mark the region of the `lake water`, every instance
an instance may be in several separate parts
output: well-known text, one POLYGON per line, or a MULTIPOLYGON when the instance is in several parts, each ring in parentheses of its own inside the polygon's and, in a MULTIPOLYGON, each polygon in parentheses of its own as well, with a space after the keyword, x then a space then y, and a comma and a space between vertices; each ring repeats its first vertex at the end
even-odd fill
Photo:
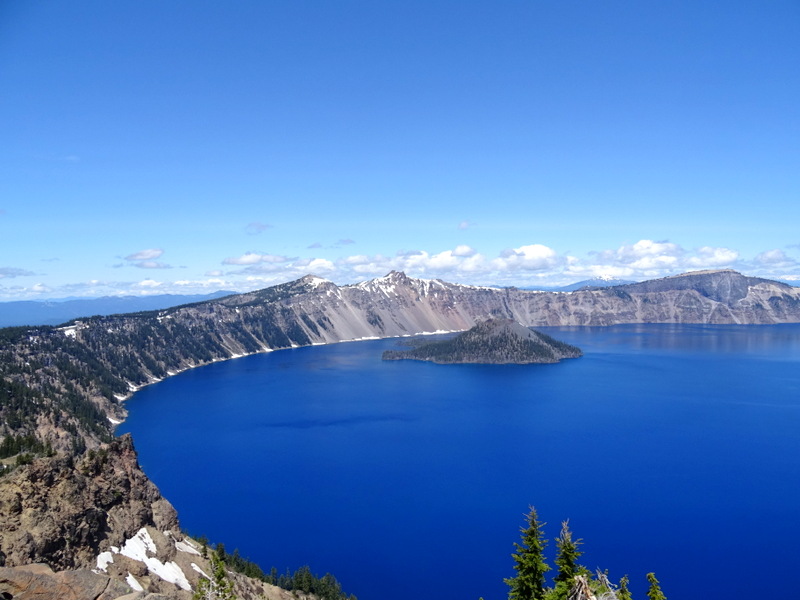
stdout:
POLYGON ((131 415, 119 430, 132 432, 144 469, 178 510, 183 528, 221 542, 268 569, 309 565, 319 576, 328 571, 361 600, 502 600, 508 596, 503 578, 513 575, 512 551, 529 504, 536 507, 549 539, 557 536, 560 521, 568 518, 575 536, 584 539, 582 564, 609 570, 613 581, 629 573, 636 600, 645 600, 645 573, 654 570, 670 600, 793 598, 800 550, 800 325, 758 326, 630 325, 605 328, 544 328, 550 335, 581 347, 586 356, 554 365, 440 365, 408 361, 381 362, 381 352, 398 342, 385 340, 293 349, 242 358, 189 371, 138 392, 128 403, 131 415))

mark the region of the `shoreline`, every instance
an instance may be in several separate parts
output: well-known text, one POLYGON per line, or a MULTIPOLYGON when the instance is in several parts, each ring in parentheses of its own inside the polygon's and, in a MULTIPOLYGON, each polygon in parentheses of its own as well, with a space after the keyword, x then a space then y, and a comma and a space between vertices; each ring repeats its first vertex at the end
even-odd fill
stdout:
POLYGON ((115 434, 116 428, 127 420, 127 410, 123 404, 131 399, 138 391, 190 370, 245 357, 271 353, 277 351, 308 347, 323 346, 334 344, 367 341, 375 341, 385 339, 396 339, 420 336, 441 335, 466 331, 466 328, 458 330, 446 330, 426 331, 396 336, 368 336, 357 338, 338 340, 334 342, 313 342, 309 344, 275 348, 264 348, 259 351, 240 354, 233 354, 225 358, 217 358, 207 362, 195 364, 173 371, 168 371, 167 376, 154 379, 138 386, 128 382, 129 393, 125 395, 115 394, 114 398, 119 402, 119 406, 126 412, 125 417, 120 421, 106 413, 106 418, 112 425, 112 434, 115 434))

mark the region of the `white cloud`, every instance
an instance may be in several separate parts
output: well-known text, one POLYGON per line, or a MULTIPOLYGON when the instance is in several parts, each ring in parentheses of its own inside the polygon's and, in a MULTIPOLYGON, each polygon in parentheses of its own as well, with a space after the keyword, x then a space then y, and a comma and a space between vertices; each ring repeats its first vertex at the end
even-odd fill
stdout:
POLYGON ((678 257, 667 255, 654 255, 652 256, 644 256, 630 263, 630 267, 636 270, 646 272, 660 271, 669 270, 678 265, 678 257))
POLYGON ((633 262, 647 258, 670 256, 676 258, 684 253, 682 248, 676 244, 667 241, 657 242, 651 240, 643 239, 632 245, 622 246, 617 250, 616 254, 619 260, 623 262, 633 262))
POLYGON ((135 263, 135 266, 139 268, 150 269, 168 269, 172 268, 170 265, 163 263, 155 261, 146 260, 135 263))
POLYGON ((370 258, 365 255, 353 255, 355 256, 350 256, 343 259, 343 263, 351 265, 357 265, 366 264, 370 262, 370 258))
POLYGON ((180 288, 205 289, 219 290, 230 284, 221 278, 210 278, 203 280, 179 280, 172 283, 172 285, 180 288))
POLYGON ((306 265, 311 272, 319 274, 320 273, 325 273, 334 271, 335 267, 334 263, 326 259, 318 258, 312 260, 306 265))
POLYGON ((458 229, 461 230, 465 230, 471 227, 472 223, 466 220, 462 220, 458 225, 458 229))
POLYGON ((765 251, 759 254, 755 258, 755 262, 763 266, 776 267, 785 267, 798 264, 795 260, 786 255, 784 251, 779 249, 772 249, 774 250, 765 251))
POLYGON ((254 265, 262 263, 270 263, 274 264, 288 262, 292 260, 284 256, 265 254, 261 254, 252 252, 248 252, 238 257, 230 257, 223 260, 223 264, 232 265, 254 265))
POLYGON ((161 282, 150 279, 146 279, 141 281, 136 284, 135 283, 136 287, 151 289, 161 287, 165 284, 161 282))
POLYGON ((125 260, 132 261, 140 261, 153 260, 161 257, 164 251, 161 249, 153 248, 151 249, 146 249, 132 254, 125 257, 125 260))
POLYGON ((499 258, 494 259, 492 263, 498 270, 503 271, 516 270, 531 271, 551 269, 562 263, 562 261, 554 250, 546 246, 539 244, 532 244, 513 249, 508 249, 503 252, 499 258))
POLYGON ((52 291, 52 289, 46 285, 41 283, 36 283, 29 289, 33 292, 39 294, 44 293, 48 293, 52 291))
POLYGON ((703 268, 716 268, 731 265, 737 261, 739 257, 739 252, 728 248, 703 246, 696 250, 696 255, 687 259, 685 264, 690 267, 703 268))
POLYGON ((458 245, 453 251, 453 255, 461 257, 469 257, 475 255, 476 251, 468 245, 458 245))
POLYGON ((605 278, 628 279, 636 279, 636 271, 632 267, 626 266, 618 266, 602 264, 583 264, 578 261, 572 261, 564 272, 568 279, 563 283, 571 283, 585 279, 605 278))

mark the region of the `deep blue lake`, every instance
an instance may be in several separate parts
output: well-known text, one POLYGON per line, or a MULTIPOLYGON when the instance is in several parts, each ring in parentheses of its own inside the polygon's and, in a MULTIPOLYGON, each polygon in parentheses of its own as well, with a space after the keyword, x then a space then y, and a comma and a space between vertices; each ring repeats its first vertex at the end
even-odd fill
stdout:
POLYGON ((586 356, 554 365, 440 365, 409 361, 381 362, 382 350, 396 346, 397 339, 301 348, 242 358, 188 371, 140 391, 127 403, 131 414, 119 432, 132 432, 143 468, 178 510, 183 529, 203 535, 269 568, 293 570, 307 563, 316 574, 331 573, 360 600, 503 600, 508 594, 502 578, 514 575, 511 554, 529 505, 535 505, 549 538, 555 537, 564 518, 583 543, 583 565, 609 570, 613 582, 628 573, 636 600, 645 600, 645 573, 654 570, 670 600, 791 597, 800 552, 800 325, 757 326, 631 325, 605 328, 542 328, 550 335, 581 347, 586 356))

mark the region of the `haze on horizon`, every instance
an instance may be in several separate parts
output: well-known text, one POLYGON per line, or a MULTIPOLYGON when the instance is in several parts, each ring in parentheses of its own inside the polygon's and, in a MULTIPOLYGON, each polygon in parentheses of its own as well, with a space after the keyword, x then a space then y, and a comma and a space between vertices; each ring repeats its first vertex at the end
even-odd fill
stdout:
POLYGON ((800 273, 800 4, 792 0, 760 3, 744 1, 604 2, 301 2, 77 1, 66 3, 8 0, 0 4, 0 110, 4 122, 0 155, 0 301, 80 296, 248 291, 313 273, 343 284, 383 275, 391 270, 471 284, 561 285, 601 275, 639 280, 699 269, 733 268, 751 275, 798 282, 800 273))

